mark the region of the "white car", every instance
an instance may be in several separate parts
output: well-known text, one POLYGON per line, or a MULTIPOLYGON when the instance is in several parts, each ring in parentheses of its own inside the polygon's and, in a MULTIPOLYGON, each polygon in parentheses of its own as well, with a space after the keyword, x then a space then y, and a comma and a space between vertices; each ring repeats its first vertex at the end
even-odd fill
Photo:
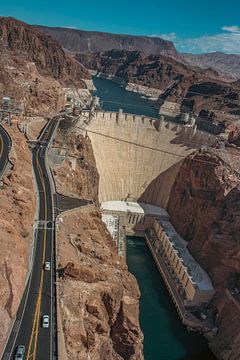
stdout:
POLYGON ((42 327, 45 328, 49 328, 49 316, 47 315, 43 315, 42 320, 42 327))
POLYGON ((50 262, 47 261, 46 263, 45 261, 44 268, 47 272, 48 271, 50 270, 51 266, 50 262))
POLYGON ((16 351, 14 359, 17 360, 22 360, 24 359, 25 347, 24 345, 19 345, 16 350, 16 351))

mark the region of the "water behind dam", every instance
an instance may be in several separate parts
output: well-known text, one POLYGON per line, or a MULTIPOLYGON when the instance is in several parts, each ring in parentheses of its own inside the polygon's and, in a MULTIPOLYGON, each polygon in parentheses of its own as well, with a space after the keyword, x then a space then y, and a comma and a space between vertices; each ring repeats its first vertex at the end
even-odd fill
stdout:
POLYGON ((96 77, 93 77, 94 86, 98 89, 92 93, 97 96, 101 99, 101 104, 103 109, 107 111, 118 111, 120 107, 126 113, 130 113, 140 115, 146 115, 146 116, 158 118, 158 110, 154 107, 154 103, 147 99, 136 93, 131 92, 127 91, 119 85, 109 80, 96 77))
MULTIPOLYGON (((140 322, 142 330, 144 334, 144 354, 145 360, 214 360, 215 358, 209 350, 206 342, 202 335, 198 333, 188 332, 181 322, 161 277, 146 244, 144 239, 140 238, 133 238, 129 237, 127 243, 127 261, 129 269, 135 276, 138 282, 141 291, 140 308, 140 322)), ((151 102, 134 93, 129 92, 109 80, 94 78, 94 83, 98 90, 93 93, 101 98, 103 109, 109 111, 117 111, 121 108, 126 112, 155 117, 159 115, 151 102)))

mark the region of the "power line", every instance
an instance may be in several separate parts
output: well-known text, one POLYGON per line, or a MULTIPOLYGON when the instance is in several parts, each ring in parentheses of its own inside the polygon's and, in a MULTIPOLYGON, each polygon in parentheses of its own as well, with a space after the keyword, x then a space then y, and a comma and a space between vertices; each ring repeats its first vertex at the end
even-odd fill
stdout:
MULTIPOLYGON (((91 133, 113 140, 133 145, 139 147, 146 148, 144 149, 155 151, 169 155, 173 155, 178 157, 182 159, 182 160, 187 158, 187 156, 177 154, 170 151, 168 151, 156 148, 141 144, 126 140, 115 137, 101 133, 81 127, 73 126, 70 127, 72 128, 76 128, 76 129, 91 133)), ((200 159, 192 158, 191 161, 196 161, 201 163, 210 164, 215 166, 218 165, 214 162, 200 159)), ((236 170, 232 169, 235 173, 239 176, 239 174, 236 170)), ((65 131, 67 132, 69 130, 61 129, 61 131, 65 131)), ((229 159, 232 156, 236 156, 232 154, 231 155, 231 156, 228 155, 229 159)), ((204 145, 200 146, 198 147, 200 148, 204 146, 204 145)), ((217 154, 213 154, 215 155, 219 157, 217 154)), ((235 155, 238 157, 239 157, 239 155, 235 155)), ((200 142, 199 145, 201 145, 200 142)), ((224 161, 223 158, 222 161, 224 161)))

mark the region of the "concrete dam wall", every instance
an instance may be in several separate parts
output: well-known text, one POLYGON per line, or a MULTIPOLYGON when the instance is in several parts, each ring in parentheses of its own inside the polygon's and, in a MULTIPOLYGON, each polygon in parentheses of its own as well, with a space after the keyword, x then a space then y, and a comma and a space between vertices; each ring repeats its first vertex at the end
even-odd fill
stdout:
POLYGON ((81 121, 85 119, 85 126, 87 133, 91 140, 100 177, 99 192, 99 198, 100 202, 104 202, 112 200, 124 200, 139 201, 165 207, 167 203, 170 191, 180 166, 184 158, 195 150, 203 146, 211 146, 216 140, 215 136, 197 130, 196 127, 189 127, 182 125, 137 115, 98 111, 90 120, 86 120, 89 117, 87 113, 83 114, 81 121))

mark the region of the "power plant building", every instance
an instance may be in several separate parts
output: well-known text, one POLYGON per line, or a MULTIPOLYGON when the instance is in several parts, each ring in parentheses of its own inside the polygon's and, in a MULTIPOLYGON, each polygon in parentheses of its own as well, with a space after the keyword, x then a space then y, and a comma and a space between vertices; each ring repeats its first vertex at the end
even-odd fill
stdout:
POLYGON ((154 243, 155 251, 160 254, 168 268, 180 294, 184 299, 184 306, 198 306, 203 303, 207 303, 212 299, 215 292, 211 281, 209 277, 190 253, 187 248, 187 243, 176 231, 172 225, 168 220, 159 219, 155 221, 154 230, 157 239, 154 243))

